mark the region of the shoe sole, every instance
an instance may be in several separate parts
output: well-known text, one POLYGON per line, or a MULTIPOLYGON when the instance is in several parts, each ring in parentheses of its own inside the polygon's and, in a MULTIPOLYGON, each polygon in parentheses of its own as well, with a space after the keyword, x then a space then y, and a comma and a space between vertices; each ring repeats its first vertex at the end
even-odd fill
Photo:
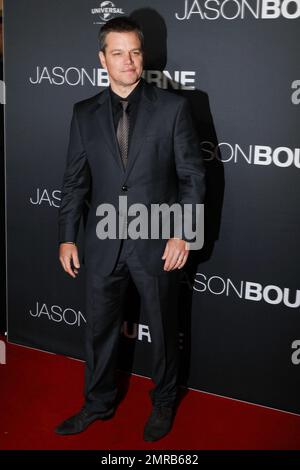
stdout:
POLYGON ((154 442, 159 440, 165 437, 169 434, 171 430, 168 431, 164 434, 158 437, 149 437, 143 436, 144 441, 147 442, 154 442))

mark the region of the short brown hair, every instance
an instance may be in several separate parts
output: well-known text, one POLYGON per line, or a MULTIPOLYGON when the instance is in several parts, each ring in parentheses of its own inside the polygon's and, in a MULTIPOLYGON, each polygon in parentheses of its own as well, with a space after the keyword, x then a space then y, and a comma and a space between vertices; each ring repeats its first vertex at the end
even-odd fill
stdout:
POLYGON ((127 16, 120 16, 114 18, 110 20, 105 24, 101 27, 98 35, 99 45, 99 49, 105 54, 106 42, 106 37, 108 33, 113 32, 129 32, 133 31, 136 32, 140 40, 141 46, 142 51, 144 47, 144 36, 139 24, 127 16))

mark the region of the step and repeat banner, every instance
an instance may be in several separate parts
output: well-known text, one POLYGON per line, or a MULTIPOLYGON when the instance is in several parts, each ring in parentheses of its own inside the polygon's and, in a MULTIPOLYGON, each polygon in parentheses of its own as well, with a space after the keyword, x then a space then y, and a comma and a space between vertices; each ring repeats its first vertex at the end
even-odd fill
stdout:
MULTIPOLYGON (((84 294, 84 267, 76 281, 63 272, 58 261, 57 219, 73 104, 97 93, 108 86, 107 73, 99 65, 97 36, 99 27, 114 16, 132 15, 144 28, 146 53, 145 79, 159 87, 184 95, 190 101, 207 171, 207 195, 205 205, 205 244, 200 253, 193 253, 181 278, 179 340, 182 383, 192 388, 300 414, 300 287, 299 283, 300 119, 300 0, 173 0, 165 1, 121 0, 109 1, 85 0, 5 0, 4 5, 4 27, 6 102, 5 122, 6 136, 8 333, 8 341, 48 351, 84 359, 83 338, 86 322, 84 294)), ((151 371, 151 333, 132 284, 126 299, 120 349, 120 367, 149 377, 151 371)))

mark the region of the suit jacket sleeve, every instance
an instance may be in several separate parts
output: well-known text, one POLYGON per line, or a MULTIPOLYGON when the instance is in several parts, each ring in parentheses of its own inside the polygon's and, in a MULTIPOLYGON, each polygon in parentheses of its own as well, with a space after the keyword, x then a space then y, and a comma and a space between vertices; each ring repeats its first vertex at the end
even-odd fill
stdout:
POLYGON ((71 124, 66 167, 64 175, 61 196, 61 203, 59 211, 59 242, 75 242, 77 237, 80 221, 83 211, 83 207, 85 200, 90 188, 91 179, 90 172, 85 150, 82 143, 78 121, 76 105, 74 105, 71 124))
MULTIPOLYGON (((182 207, 182 212, 184 215, 183 204, 191 204, 192 209, 189 215, 192 225, 193 230, 196 231, 196 204, 203 204, 205 196, 205 169, 199 140, 195 130, 188 101, 184 99, 181 104, 178 111, 175 122, 174 135, 174 148, 176 169, 178 181, 179 197, 179 202, 182 207)), ((184 234, 184 229, 182 226, 182 239, 189 241, 194 241, 186 238, 184 234)))

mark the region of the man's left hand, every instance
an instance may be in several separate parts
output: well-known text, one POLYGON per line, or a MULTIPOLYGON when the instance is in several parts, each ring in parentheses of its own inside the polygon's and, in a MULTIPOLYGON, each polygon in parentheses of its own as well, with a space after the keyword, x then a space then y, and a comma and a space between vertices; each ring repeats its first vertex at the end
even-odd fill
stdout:
POLYGON ((187 244, 185 240, 172 238, 173 239, 169 239, 166 245, 162 259, 165 260, 164 269, 166 271, 177 269, 181 269, 185 264, 187 260, 189 254, 189 250, 187 248, 187 244))

